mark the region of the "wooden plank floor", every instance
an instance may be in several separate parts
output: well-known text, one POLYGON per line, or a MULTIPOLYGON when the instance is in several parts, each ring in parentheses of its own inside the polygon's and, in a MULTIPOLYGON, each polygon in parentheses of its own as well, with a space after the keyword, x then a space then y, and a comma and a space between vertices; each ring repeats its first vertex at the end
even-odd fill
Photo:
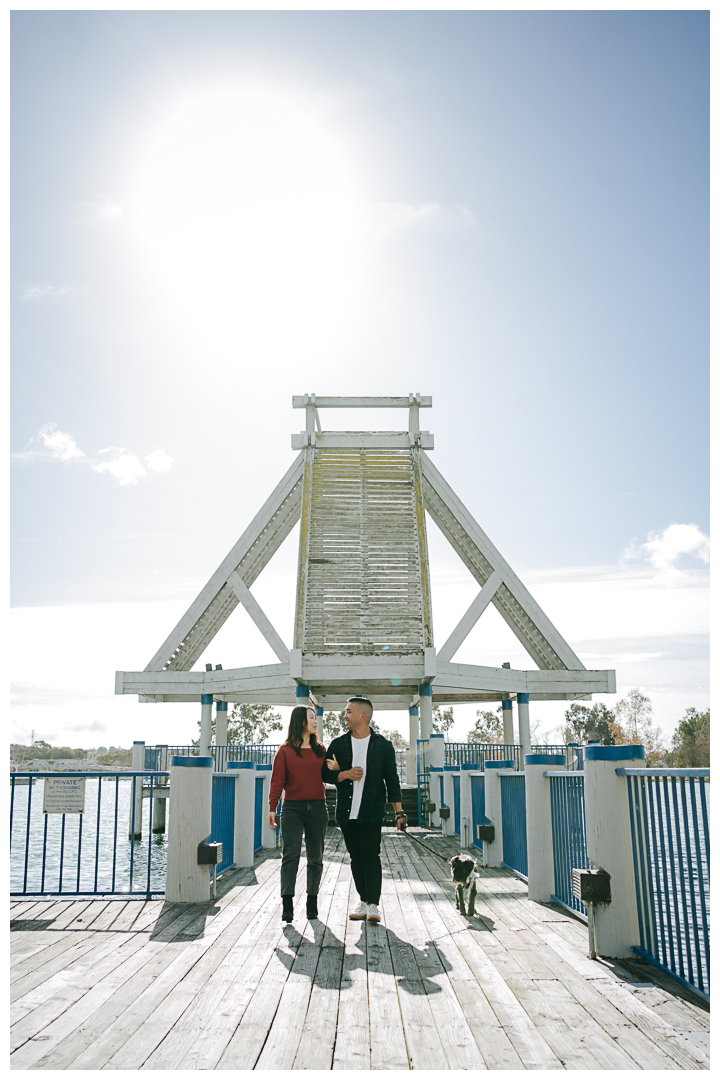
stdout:
POLYGON ((12 904, 12 1067, 19 1069, 381 1069, 385 1070, 580 1069, 707 1069, 709 1065, 709 1012, 689 994, 649 965, 588 960, 586 927, 555 906, 530 903, 524 883, 505 870, 481 870, 476 918, 462 918, 455 908, 447 859, 458 850, 456 841, 416 829, 404 835, 388 830, 383 835, 383 924, 351 923, 346 916, 357 901, 344 844, 338 829, 329 829, 318 921, 306 921, 304 859, 298 879, 295 923, 287 927, 280 920, 279 852, 264 852, 252 869, 228 872, 219 880, 217 901, 191 906, 139 900, 20 901, 12 904))

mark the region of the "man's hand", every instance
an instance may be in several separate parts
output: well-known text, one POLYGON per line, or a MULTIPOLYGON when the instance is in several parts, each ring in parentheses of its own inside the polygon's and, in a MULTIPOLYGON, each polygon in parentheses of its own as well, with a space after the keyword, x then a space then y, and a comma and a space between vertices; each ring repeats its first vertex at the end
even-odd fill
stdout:
POLYGON ((350 779, 354 781, 360 780, 363 775, 363 769, 358 766, 354 767, 342 774, 339 774, 339 779, 342 775, 345 779, 350 779))
POLYGON ((404 814, 403 815, 396 817, 396 827, 398 831, 405 831, 407 826, 406 822, 406 818, 404 814))
POLYGON ((276 828, 276 812, 269 812, 267 820, 269 826, 274 829, 276 828))

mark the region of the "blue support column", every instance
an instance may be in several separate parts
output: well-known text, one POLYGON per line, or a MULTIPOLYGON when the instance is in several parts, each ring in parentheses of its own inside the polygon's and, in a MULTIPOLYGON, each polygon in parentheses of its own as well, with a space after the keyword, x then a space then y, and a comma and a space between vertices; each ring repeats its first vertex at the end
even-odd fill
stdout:
POLYGON ((419 709, 416 705, 409 708, 409 744, 406 759, 406 783, 411 786, 415 786, 417 782, 417 741, 419 737, 419 709))
POLYGON ((515 740, 514 735, 514 729, 512 705, 512 700, 509 698, 503 698, 502 703, 503 731, 503 740, 506 745, 514 744, 515 740))

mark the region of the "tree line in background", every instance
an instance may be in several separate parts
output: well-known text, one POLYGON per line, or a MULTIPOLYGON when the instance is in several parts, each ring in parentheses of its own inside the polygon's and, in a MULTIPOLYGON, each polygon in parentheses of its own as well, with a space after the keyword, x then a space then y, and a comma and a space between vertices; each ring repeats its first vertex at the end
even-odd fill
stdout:
MULTIPOLYGON (((686 709, 684 717, 678 722, 669 746, 664 741, 659 727, 653 725, 652 701, 638 689, 633 687, 612 709, 601 702, 588 706, 575 702, 565 711, 565 722, 561 729, 560 743, 585 743, 596 739, 606 745, 643 744, 648 767, 710 767, 710 709, 700 712, 694 707, 686 709)), ((504 742, 503 733, 502 707, 495 712, 478 710, 476 723, 468 735, 468 741, 499 743, 504 742)), ((537 737, 537 724, 532 734, 534 744, 551 745, 550 735, 537 737)))

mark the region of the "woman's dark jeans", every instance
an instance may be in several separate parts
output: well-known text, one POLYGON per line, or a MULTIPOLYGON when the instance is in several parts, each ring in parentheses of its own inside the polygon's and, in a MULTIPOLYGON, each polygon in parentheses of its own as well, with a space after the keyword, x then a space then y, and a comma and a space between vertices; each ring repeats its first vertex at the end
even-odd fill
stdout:
POLYGON ((314 897, 318 894, 322 873, 324 842, 328 819, 326 803, 324 799, 284 801, 280 817, 283 851, 281 867, 281 896, 294 896, 297 872, 301 851, 302 838, 304 831, 307 862, 307 894, 314 897))

